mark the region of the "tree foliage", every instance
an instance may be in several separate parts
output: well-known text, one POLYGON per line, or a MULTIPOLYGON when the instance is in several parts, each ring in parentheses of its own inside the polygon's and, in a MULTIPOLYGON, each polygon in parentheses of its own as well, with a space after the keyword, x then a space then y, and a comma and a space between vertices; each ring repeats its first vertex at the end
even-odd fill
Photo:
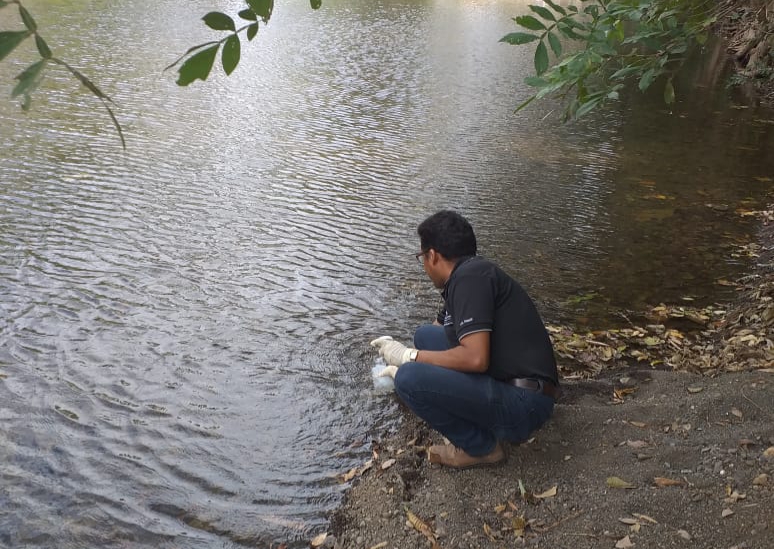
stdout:
MULTIPOLYGON (((179 64, 177 84, 181 86, 186 86, 198 79, 203 80, 207 79, 217 58, 218 52, 221 51, 221 63, 225 73, 229 75, 236 69, 241 57, 241 43, 239 35, 243 30, 248 41, 252 41, 258 32, 260 23, 267 24, 272 14, 274 7, 274 0, 245 0, 246 7, 237 13, 237 17, 248 22, 237 29, 234 18, 227 14, 213 11, 206 14, 202 19, 209 28, 216 31, 225 31, 229 34, 219 40, 209 41, 192 47, 164 70, 171 69, 179 64)), ((322 0, 310 0, 312 9, 319 9, 322 4, 322 0)))
POLYGON ((18 31, 0 31, 0 62, 29 37, 34 37, 36 47, 41 59, 26 68, 14 78, 17 82, 11 93, 12 98, 22 97, 21 107, 25 111, 29 109, 31 104, 31 94, 40 84, 47 69, 52 65, 57 65, 63 67, 101 101, 108 113, 125 149, 126 145, 122 129, 110 106, 112 100, 105 94, 88 78, 81 72, 66 62, 54 55, 44 38, 39 34, 37 24, 34 18, 19 0, 0 0, 0 10, 16 4, 22 22, 25 28, 18 31))
MULTIPOLYGON (((552 94, 566 99, 565 118, 572 119, 580 117, 608 101, 615 100, 626 84, 634 82, 642 92, 658 82, 663 88, 664 101, 669 104, 675 101, 674 78, 692 48, 705 42, 718 10, 715 0, 581 0, 579 5, 562 6, 551 0, 544 0, 545 5, 529 5, 530 13, 513 18, 521 30, 507 34, 500 41, 521 47, 536 42, 534 57, 535 74, 525 80, 536 91, 518 106, 517 111, 536 100, 552 94)), ((228 76, 236 69, 241 59, 242 44, 241 33, 250 43, 257 35, 261 24, 267 24, 274 9, 274 0, 244 0, 244 7, 234 16, 213 10, 201 18, 207 27, 226 36, 193 46, 164 70, 178 67, 177 85, 184 86, 208 78, 219 54, 222 68, 228 76)), ((29 109, 32 93, 39 85, 47 69, 52 65, 62 66, 99 99, 107 110, 125 148, 123 132, 110 106, 112 100, 81 72, 54 55, 38 30, 35 20, 19 0, 0 0, 0 9, 16 5, 24 30, 0 31, 0 62, 27 38, 33 37, 41 59, 16 76, 12 97, 22 97, 22 109, 29 109)), ((311 9, 320 9, 323 0, 310 0, 311 9)))
POLYGON ((544 0, 549 7, 530 5, 531 14, 513 18, 518 26, 531 32, 517 31, 504 36, 500 41, 519 46, 537 41, 534 57, 535 75, 526 79, 526 83, 537 90, 516 109, 523 109, 534 100, 553 94, 566 99, 565 118, 579 118, 605 102, 617 99, 620 91, 628 82, 635 82, 640 91, 644 91, 656 82, 663 82, 663 98, 668 105, 675 101, 674 78, 692 48, 705 42, 710 28, 716 18, 716 2, 709 0, 584 0, 581 5, 560 6, 551 0, 544 0), (563 41, 578 44, 571 52, 565 52, 563 41), (549 46, 555 60, 552 66, 549 60, 549 46))

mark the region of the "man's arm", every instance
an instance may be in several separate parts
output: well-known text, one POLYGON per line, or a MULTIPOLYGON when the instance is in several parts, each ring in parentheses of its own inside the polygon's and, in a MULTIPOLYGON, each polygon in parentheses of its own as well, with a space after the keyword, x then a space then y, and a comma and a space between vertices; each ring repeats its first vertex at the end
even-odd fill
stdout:
POLYGON ((489 367, 490 345, 490 331, 482 331, 463 336, 459 345, 450 349, 442 351, 419 350, 416 361, 441 366, 453 370, 472 373, 485 373, 489 367))

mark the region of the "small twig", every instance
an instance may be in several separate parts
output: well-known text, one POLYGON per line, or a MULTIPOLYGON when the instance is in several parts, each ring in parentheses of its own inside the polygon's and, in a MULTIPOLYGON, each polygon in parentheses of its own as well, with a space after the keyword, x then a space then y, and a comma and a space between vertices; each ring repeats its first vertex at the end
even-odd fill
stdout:
POLYGON ((742 396, 760 410, 760 411, 768 414, 769 412, 763 408, 754 401, 745 395, 744 392, 741 392, 742 396))
POLYGON ((579 516, 586 512, 582 510, 563 518, 539 530, 539 533, 544 533, 558 526, 563 523, 578 517, 579 516))
POLYGON ((632 327, 636 329, 637 327, 624 313, 619 311, 618 314, 626 320, 632 327))
POLYGON ((590 538, 598 539, 599 537, 598 535, 589 533, 580 533, 571 532, 567 533, 563 534, 569 536, 588 537, 592 537, 590 538))

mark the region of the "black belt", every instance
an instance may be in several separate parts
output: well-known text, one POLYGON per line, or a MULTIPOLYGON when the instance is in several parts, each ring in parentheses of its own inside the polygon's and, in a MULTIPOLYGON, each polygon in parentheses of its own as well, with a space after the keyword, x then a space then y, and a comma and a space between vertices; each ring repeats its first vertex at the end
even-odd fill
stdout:
POLYGON ((546 395, 550 397, 555 401, 558 401, 561 395, 561 389, 556 385, 550 381, 525 378, 514 378, 506 381, 505 382, 516 387, 529 389, 546 395))

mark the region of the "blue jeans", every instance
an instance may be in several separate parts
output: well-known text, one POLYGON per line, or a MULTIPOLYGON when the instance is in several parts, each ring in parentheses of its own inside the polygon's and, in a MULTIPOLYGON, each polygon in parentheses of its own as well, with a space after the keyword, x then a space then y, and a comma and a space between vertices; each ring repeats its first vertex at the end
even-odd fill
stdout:
MULTIPOLYGON (((395 378, 395 390, 399 397, 408 405, 410 409, 454 444, 472 456, 483 456, 494 450, 498 440, 521 442, 548 420, 555 404, 552 398, 529 389, 515 387, 484 374, 460 372, 429 364, 410 361, 399 368, 395 378)), ((421 350, 445 350, 450 347, 442 326, 424 325, 415 332, 414 346, 421 350)))

